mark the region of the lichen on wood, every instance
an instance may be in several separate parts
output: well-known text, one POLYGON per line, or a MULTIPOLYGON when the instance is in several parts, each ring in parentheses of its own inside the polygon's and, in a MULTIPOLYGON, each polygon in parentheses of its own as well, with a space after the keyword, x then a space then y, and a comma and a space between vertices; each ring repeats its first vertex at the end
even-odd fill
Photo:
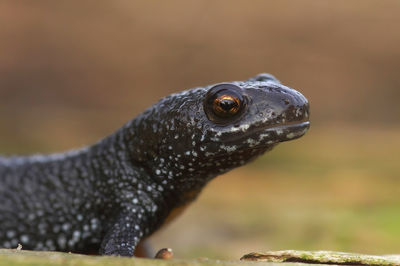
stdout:
POLYGON ((343 265, 378 266, 400 265, 400 255, 395 255, 377 256, 361 254, 329 251, 305 251, 288 250, 284 251, 272 251, 256 253, 250 253, 245 255, 240 259, 243 261, 273 262, 290 262, 305 263, 318 264, 343 265))

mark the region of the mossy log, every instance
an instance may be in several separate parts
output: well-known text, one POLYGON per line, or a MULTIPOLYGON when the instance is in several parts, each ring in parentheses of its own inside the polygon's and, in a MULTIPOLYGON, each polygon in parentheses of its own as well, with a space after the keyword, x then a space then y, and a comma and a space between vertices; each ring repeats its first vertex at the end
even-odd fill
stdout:
POLYGON ((95 256, 82 255, 58 252, 49 252, 29 251, 13 249, 0 249, 0 266, 19 266, 23 265, 48 266, 52 265, 85 266, 129 266, 145 266, 149 265, 160 266, 180 265, 209 266, 215 265, 222 266, 252 266, 256 265, 275 266, 291 266, 327 264, 334 265, 370 265, 374 266, 379 265, 400 265, 400 256, 376 256, 357 254, 336 252, 324 251, 313 252, 307 251, 282 251, 259 253, 251 253, 246 255, 239 261, 228 261, 214 260, 203 258, 189 260, 173 259, 169 260, 115 257, 95 256))
POLYGON ((272 251, 261 253, 250 253, 244 256, 240 259, 243 261, 274 262, 291 262, 316 264, 343 265, 378 266, 400 265, 400 255, 395 255, 377 256, 361 254, 337 252, 331 251, 304 251, 289 250, 285 251, 272 251))

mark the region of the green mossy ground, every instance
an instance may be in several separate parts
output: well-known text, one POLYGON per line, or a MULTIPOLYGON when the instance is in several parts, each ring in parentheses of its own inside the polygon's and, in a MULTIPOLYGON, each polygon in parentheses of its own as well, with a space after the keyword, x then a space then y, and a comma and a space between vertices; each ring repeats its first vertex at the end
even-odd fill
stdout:
POLYGON ((383 266, 400 265, 400 256, 391 256, 387 257, 325 251, 314 252, 304 251, 283 251, 259 253, 253 253, 245 255, 241 261, 225 261, 205 259, 181 260, 164 260, 133 258, 107 257, 80 255, 58 252, 41 252, 4 249, 0 249, 0 266, 8 266, 31 265, 43 266, 52 265, 87 266, 91 265, 108 266, 118 266, 133 265, 142 266, 153 265, 157 266, 180 265, 209 266, 215 265, 222 266, 235 266, 258 265, 275 266, 280 265, 282 266, 330 264, 345 265, 358 265, 383 266))
MULTIPOLYGON (((41 252, 18 250, 0 249, 0 266, 20 266, 25 265, 36 266, 55 266, 59 265, 78 266, 140 266, 159 266, 180 265, 184 266, 188 265, 199 266, 210 266, 214 265, 221 266, 247 266, 254 265, 254 262, 234 261, 223 261, 204 259, 182 260, 159 260, 153 259, 131 258, 110 257, 94 256, 81 255, 58 252, 41 252)), ((273 266, 278 265, 278 263, 260 263, 263 265, 273 266)), ((283 264, 279 263, 279 265, 294 265, 291 263, 285 263, 283 264)))

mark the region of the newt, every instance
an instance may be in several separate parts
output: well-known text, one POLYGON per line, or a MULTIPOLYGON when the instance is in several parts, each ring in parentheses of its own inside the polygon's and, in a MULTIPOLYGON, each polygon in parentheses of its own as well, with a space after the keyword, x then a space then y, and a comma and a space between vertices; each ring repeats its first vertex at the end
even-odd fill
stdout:
POLYGON ((282 84, 270 74, 260 74, 248 80, 222 83, 187 90, 167 96, 124 125, 114 133, 93 145, 63 153, 40 155, 0 157, 0 248, 12 248, 21 243, 24 249, 66 251, 86 254, 94 252, 106 255, 133 256, 139 242, 153 233, 178 210, 194 200, 206 184, 212 179, 232 169, 243 165, 270 150, 279 143, 301 137, 309 127, 309 103, 302 94, 282 84))

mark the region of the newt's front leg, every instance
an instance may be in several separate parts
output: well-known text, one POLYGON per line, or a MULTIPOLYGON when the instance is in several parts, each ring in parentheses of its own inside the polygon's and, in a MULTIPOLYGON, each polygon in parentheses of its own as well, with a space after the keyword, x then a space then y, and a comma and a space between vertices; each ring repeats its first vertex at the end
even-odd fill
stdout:
POLYGON ((100 254, 104 255, 125 256, 130 257, 134 255, 134 252, 140 240, 143 235, 137 219, 131 215, 126 212, 122 212, 118 217, 119 217, 115 222, 110 228, 106 234, 101 244, 100 254))

